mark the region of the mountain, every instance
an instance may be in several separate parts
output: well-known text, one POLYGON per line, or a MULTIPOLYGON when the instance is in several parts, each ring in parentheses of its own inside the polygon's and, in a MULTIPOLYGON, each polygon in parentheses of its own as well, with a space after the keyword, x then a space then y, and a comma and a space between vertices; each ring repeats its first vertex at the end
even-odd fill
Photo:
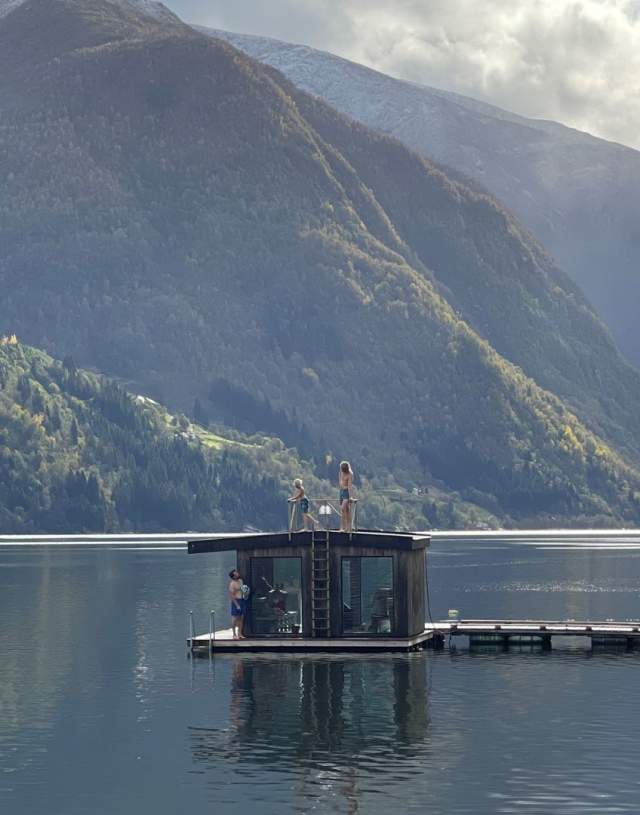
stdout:
POLYGON ((232 421, 250 431, 277 427, 284 440, 324 462, 326 455, 354 458, 361 477, 456 493, 510 523, 587 519, 592 523, 623 523, 638 518, 638 419, 632 407, 640 389, 638 375, 620 359, 609 337, 577 290, 494 200, 460 184, 395 141, 353 123, 223 42, 200 34, 174 20, 158 20, 112 0, 28 0, 0 20, 0 163, 6 180, 0 189, 0 329, 116 377, 176 408, 191 412, 197 398, 211 419, 232 421), (488 311, 486 328, 460 314, 473 306, 470 284, 488 311), (569 400, 571 407, 535 381, 534 377, 569 400), (495 350, 519 339, 516 349, 495 350))
MULTIPOLYGON (((163 406, 146 397, 131 394, 108 378, 77 368, 69 357, 62 362, 35 348, 20 344, 15 336, 0 339, 0 528, 5 533, 43 532, 209 530, 239 529, 248 524, 262 528, 281 529, 286 521, 286 499, 291 493, 292 473, 302 477, 310 496, 330 496, 334 492, 328 481, 314 476, 311 465, 274 438, 244 435, 226 427, 208 429, 180 415, 172 415, 163 406)), ((455 496, 434 490, 416 497, 392 486, 379 491, 376 484, 361 483, 362 522, 371 527, 415 528, 427 516, 439 525, 497 523, 490 513, 455 496)))
POLYGON ((640 335, 637 318, 640 306, 640 152, 549 121, 528 119, 466 97, 415 83, 398 80, 336 56, 307 47, 276 40, 209 29, 210 35, 224 39, 254 58, 283 72, 296 86, 327 101, 332 106, 369 127, 393 136, 423 155, 454 170, 493 193, 530 229, 586 294, 608 326, 622 351, 640 368, 640 335))
MULTIPOLYGON (((543 387, 559 395, 590 428, 637 461, 640 455, 640 378, 625 366, 580 293, 508 214, 486 196, 475 194, 392 142, 357 128, 325 106, 218 44, 208 42, 176 20, 153 20, 123 0, 99 4, 56 1, 24 4, 5 19, 0 97, 7 119, 4 151, 11 180, 0 194, 6 205, 5 269, 13 276, 21 266, 31 275, 40 257, 57 265, 62 300, 58 327, 37 312, 15 325, 14 315, 26 314, 38 304, 22 278, 0 307, 6 328, 62 356, 84 347, 84 363, 151 387, 161 400, 190 410, 196 395, 224 403, 238 401, 227 372, 205 370, 212 327, 204 325, 197 293, 179 281, 197 275, 197 286, 225 291, 224 275, 237 282, 235 267, 250 270, 261 253, 283 278, 271 277, 273 302, 256 304, 270 341, 285 349, 295 345, 295 333, 282 313, 277 288, 294 267, 307 264, 307 245, 321 223, 331 232, 355 225, 355 245, 373 240, 426 280, 478 334, 543 387), (136 325, 158 331, 155 304, 163 314, 176 295, 197 345, 187 351, 188 364, 162 336, 155 340, 159 353, 148 360, 145 329, 136 343, 136 325), (122 281, 119 348, 77 333, 93 325, 93 310, 114 303, 105 287, 122 281), (299 198, 306 181, 303 165, 292 166, 278 123, 265 108, 271 106, 291 122, 291 132, 302 134, 301 150, 319 178, 315 200, 299 198), (92 298, 79 301, 62 284, 80 274, 89 255, 99 285, 92 298), (246 101, 234 96, 232 64, 253 72, 246 101), (227 136, 223 121, 228 109, 240 140, 236 146, 227 136), (83 52, 78 44, 122 43, 119 49, 83 52), (174 57, 185 75, 172 77, 165 61, 174 57), (274 203, 278 217, 269 222, 256 216, 274 203), (41 66, 59 52, 67 57, 48 72, 41 66), (152 61, 131 81, 125 72, 138 72, 146 48, 152 61), (135 287, 140 302, 135 315, 127 286, 135 287), (71 323, 66 319, 66 307, 86 313, 71 323), (224 63, 225 73, 213 84, 208 75, 224 63), (271 174, 279 179, 278 200, 273 202, 271 174), (323 168, 317 168, 318 141, 324 143, 323 168), (262 155, 273 166, 257 167, 255 158, 262 155), (60 153, 60 163, 52 168, 47 156, 60 153), (33 230, 29 244, 22 240, 26 224, 33 230), (257 133, 246 128, 247 116, 256 122, 257 133), (31 104, 41 98, 42 110, 35 115, 31 104), (112 86, 107 88, 101 70, 108 71, 112 86), (188 76, 202 72, 188 89, 188 76), (224 277, 216 283, 214 269, 224 277)), ((340 345, 339 334, 317 319, 309 339, 314 347, 340 345)), ((293 412, 277 391, 268 397, 279 412, 293 412)), ((299 435, 287 436, 281 426, 251 428, 272 431, 299 445, 299 435)), ((324 308, 320 297, 307 311, 324 308)), ((335 445, 324 434, 314 442, 335 445)), ((297 369, 315 369, 312 359, 297 369)))
POLYGON ((0 351, 0 526, 4 532, 61 532, 140 530, 144 531, 239 528, 249 522, 282 527, 285 489, 278 471, 279 459, 302 472, 303 466, 281 446, 275 448, 264 440, 242 440, 215 435, 188 423, 184 417, 173 416, 149 398, 131 396, 113 382, 76 368, 70 360, 62 363, 31 347, 1 344, 0 351), (263 459, 267 447, 269 466, 259 476, 255 472, 256 464, 263 459))
MULTIPOLYGON (((149 17, 163 21, 176 22, 180 19, 162 3, 157 0, 113 0, 124 9, 134 9, 149 17)), ((25 0, 0 0, 0 17, 4 16, 22 4, 25 0)))

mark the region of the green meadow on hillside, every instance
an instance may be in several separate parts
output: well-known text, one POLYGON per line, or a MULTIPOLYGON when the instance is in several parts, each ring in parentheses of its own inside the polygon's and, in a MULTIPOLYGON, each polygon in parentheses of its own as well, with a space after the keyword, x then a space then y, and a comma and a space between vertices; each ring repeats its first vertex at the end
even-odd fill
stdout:
MULTIPOLYGON (((250 527, 279 530, 287 525, 286 502, 293 477, 302 477, 311 496, 335 498, 335 462, 322 463, 333 482, 313 475, 314 466, 276 438, 247 436, 228 428, 207 429, 180 415, 174 415, 150 398, 131 395, 111 380, 77 368, 71 360, 60 362, 34 348, 0 342, 0 527, 4 533, 48 532, 197 530, 212 531, 250 527)), ((361 485, 363 523, 375 526, 420 527, 429 519, 442 524, 495 522, 488 513, 456 497, 434 491, 429 495, 416 495, 389 482, 361 485)))

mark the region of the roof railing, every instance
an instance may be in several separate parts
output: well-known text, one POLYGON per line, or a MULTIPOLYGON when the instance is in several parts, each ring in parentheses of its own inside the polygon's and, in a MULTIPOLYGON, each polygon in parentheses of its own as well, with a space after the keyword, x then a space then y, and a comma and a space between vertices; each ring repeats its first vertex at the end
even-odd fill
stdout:
MULTIPOLYGON (((335 499, 327 498, 306 498, 309 504, 307 513, 302 512, 301 504, 304 499, 288 500, 288 528, 289 534, 316 529, 335 530, 341 526, 342 515, 339 507, 337 507, 335 499)), ((351 533, 358 531, 358 498, 349 498, 348 526, 347 531, 351 533)))

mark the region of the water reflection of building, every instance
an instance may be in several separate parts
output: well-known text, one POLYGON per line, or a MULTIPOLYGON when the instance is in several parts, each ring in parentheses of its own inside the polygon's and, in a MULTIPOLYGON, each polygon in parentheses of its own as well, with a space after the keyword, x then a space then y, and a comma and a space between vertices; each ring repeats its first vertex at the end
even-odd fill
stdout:
POLYGON ((257 771, 289 772, 293 775, 292 781, 301 797, 322 795, 340 798, 350 812, 355 812, 362 777, 383 765, 394 770, 396 777, 406 771, 407 778, 428 747, 429 713, 429 657, 423 653, 410 656, 360 659, 329 657, 263 659, 234 657, 231 672, 229 726, 209 729, 198 727, 190 732, 193 757, 200 771, 205 767, 219 772, 221 756, 245 773, 250 765, 257 771))

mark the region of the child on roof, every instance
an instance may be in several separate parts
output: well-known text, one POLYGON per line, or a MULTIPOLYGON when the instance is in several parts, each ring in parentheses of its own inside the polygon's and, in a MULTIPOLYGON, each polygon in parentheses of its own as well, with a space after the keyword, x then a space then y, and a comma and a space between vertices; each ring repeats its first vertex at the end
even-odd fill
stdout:
MULTIPOLYGON (((302 528, 293 528, 292 531, 303 531, 308 529, 313 530, 314 526, 317 522, 309 512, 309 500, 306 496, 303 484, 301 478, 296 478, 293 483, 294 491, 293 495, 287 501, 297 504, 302 517, 302 528)), ((298 525, 292 523, 292 527, 298 525)))

